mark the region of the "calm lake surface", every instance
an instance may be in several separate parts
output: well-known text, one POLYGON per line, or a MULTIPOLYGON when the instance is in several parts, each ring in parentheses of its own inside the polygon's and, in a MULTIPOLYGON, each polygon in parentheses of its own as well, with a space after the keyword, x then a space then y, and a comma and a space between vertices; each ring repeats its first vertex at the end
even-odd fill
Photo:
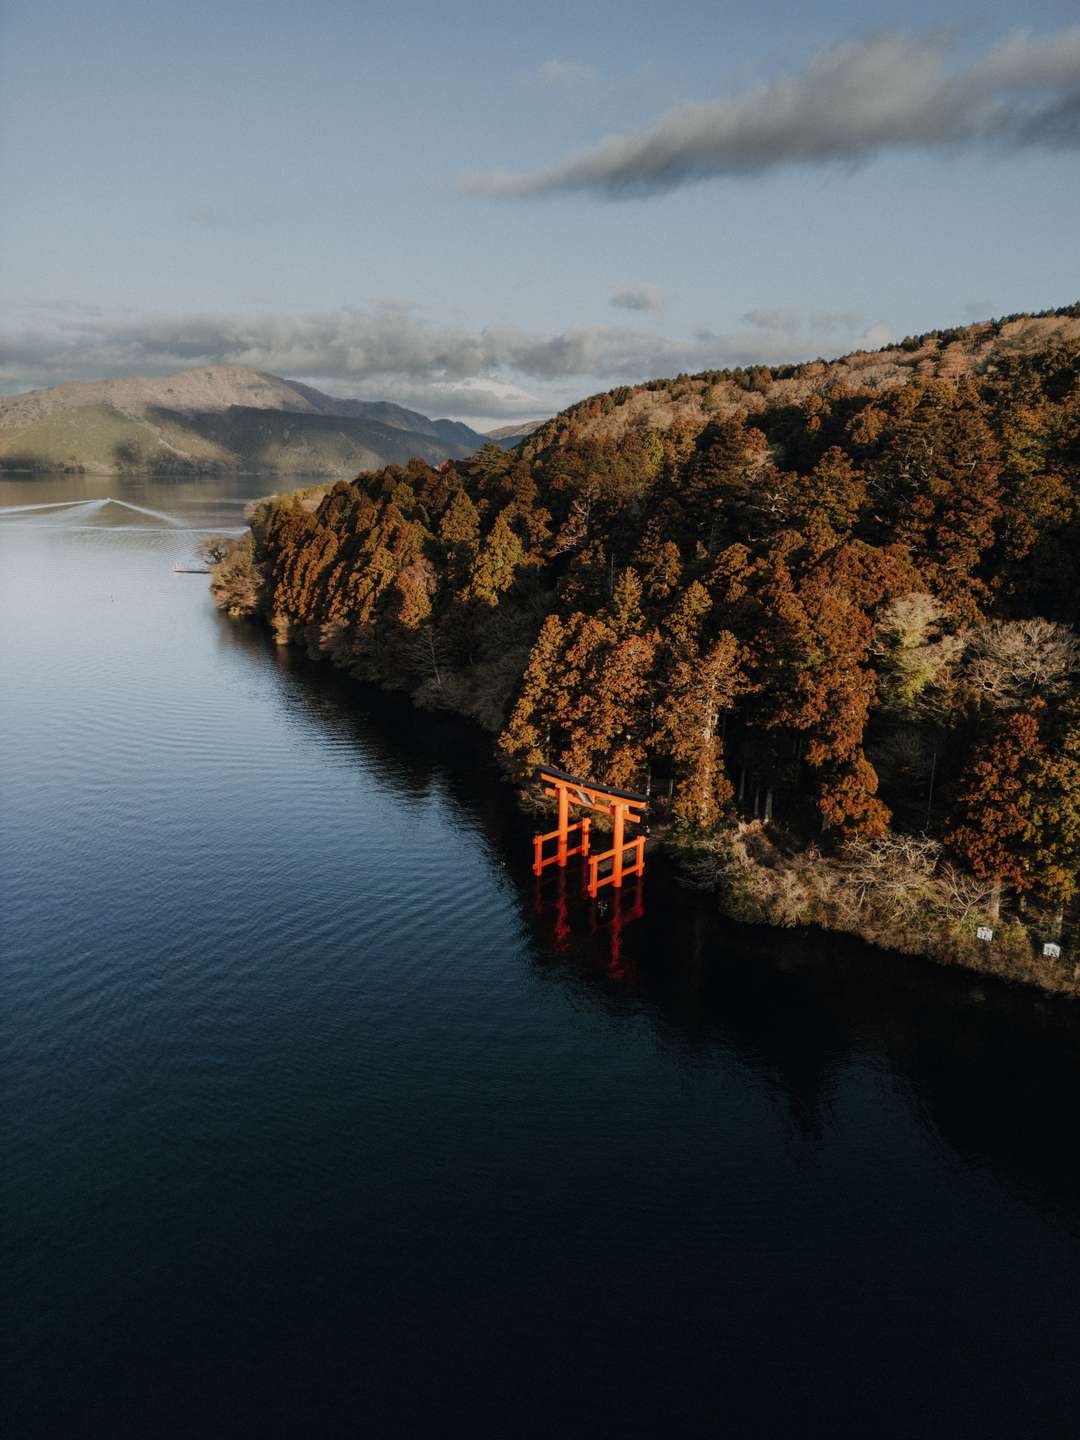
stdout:
POLYGON ((1080 1412, 1080 1010, 831 939, 739 930, 651 867, 641 901, 594 911, 578 897, 576 872, 535 892, 528 835, 475 733, 360 688, 214 613, 203 577, 172 574, 207 529, 239 527, 244 499, 269 487, 256 477, 173 482, 62 477, 3 481, 0 494, 0 513, 2 609, 3 1222, 10 1437, 543 1436, 1075 1436, 1080 1412))

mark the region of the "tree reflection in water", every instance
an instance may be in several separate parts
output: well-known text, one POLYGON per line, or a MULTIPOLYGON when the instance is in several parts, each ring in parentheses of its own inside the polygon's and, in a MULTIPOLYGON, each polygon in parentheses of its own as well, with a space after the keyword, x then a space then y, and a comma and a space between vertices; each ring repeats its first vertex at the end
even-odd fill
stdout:
MULTIPOLYGON (((501 781, 485 735, 455 718, 418 712, 402 698, 354 685, 326 666, 289 649, 275 654, 293 701, 313 723, 347 733, 364 759, 408 803, 437 792, 510 881, 531 939, 530 956, 535 972, 574 990, 579 1001, 609 1014, 649 1018, 662 1047, 683 1065, 709 1067, 731 1061, 766 1085, 787 1111, 794 1139, 818 1148, 832 1132, 837 1091, 859 1074, 906 1093, 917 1120, 961 1158, 993 1169, 1039 1207, 1046 1205, 1080 1227, 1080 1173, 1066 1158, 1071 1117, 1080 1094, 1080 1013, 1075 1005, 1001 982, 874 949, 849 937, 817 932, 767 930, 726 921, 709 898, 683 888, 661 857, 652 861, 645 881, 589 902, 580 870, 549 868, 538 887, 530 866, 533 819, 519 814, 513 789, 501 781)), ((263 653, 272 648, 264 633, 221 622, 221 642, 263 653)))

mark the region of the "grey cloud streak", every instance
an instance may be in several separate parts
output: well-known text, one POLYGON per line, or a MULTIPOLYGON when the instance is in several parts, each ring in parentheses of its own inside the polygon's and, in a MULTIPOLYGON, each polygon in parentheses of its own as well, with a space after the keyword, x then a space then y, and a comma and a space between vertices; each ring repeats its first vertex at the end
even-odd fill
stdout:
POLYGON ((40 308, 19 328, 0 334, 0 390, 9 392, 66 382, 167 373, 209 364, 237 364, 325 386, 341 394, 390 399, 441 413, 494 415, 535 413, 538 405, 562 403, 603 385, 728 365, 795 360, 884 341, 859 316, 785 308, 747 313, 739 330, 725 335, 703 330, 690 339, 671 338, 620 326, 586 326, 542 336, 514 327, 471 328, 433 323, 408 306, 386 305, 368 310, 348 309, 309 315, 246 314, 111 320, 82 311, 63 321, 40 308))
POLYGON ((599 73, 594 66, 580 62, 551 59, 540 64, 536 72, 539 79, 546 85, 558 88, 574 88, 595 83, 599 78, 599 73))
POLYGON ((541 171, 521 175, 486 174, 464 180, 464 188, 478 194, 508 198, 579 192, 610 198, 650 196, 711 178, 761 175, 783 167, 862 163, 891 150, 936 151, 959 147, 1010 148, 1072 148, 1080 145, 1080 24, 1043 38, 1019 31, 968 64, 951 68, 946 64, 952 40, 941 32, 911 37, 884 33, 833 47, 815 56, 803 70, 736 97, 685 105, 640 133, 608 138, 581 155, 541 171))
POLYGON ((609 303, 612 307, 632 311, 658 313, 662 308, 662 297, 658 288, 651 285, 628 286, 614 293, 609 303))

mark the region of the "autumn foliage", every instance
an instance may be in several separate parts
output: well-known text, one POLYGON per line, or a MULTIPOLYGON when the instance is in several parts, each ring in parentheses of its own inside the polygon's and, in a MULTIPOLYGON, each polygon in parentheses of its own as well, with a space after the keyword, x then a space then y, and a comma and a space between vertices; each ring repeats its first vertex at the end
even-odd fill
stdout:
POLYGON ((858 388, 823 364, 755 375, 724 371, 616 391, 573 407, 509 452, 492 445, 436 471, 418 460, 336 484, 315 506, 286 497, 265 503, 253 518, 253 545, 238 590, 275 625, 278 635, 330 655, 359 678, 407 690, 418 702, 468 713, 496 732, 501 753, 520 775, 540 761, 651 795, 653 815, 688 834, 706 835, 732 817, 769 821, 827 848, 905 833, 934 834, 968 870, 1022 894, 1064 904, 1075 894, 1080 840, 1080 730, 1075 627, 1080 617, 1080 344, 1073 341, 1030 354, 993 353, 955 378, 914 363, 904 382, 858 388), (697 422, 675 402, 696 396, 697 422))

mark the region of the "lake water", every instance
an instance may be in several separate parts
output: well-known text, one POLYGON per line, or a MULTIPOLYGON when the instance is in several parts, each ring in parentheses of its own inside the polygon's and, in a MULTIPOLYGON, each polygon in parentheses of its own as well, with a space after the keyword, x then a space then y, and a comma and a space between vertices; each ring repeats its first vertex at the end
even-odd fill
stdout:
POLYGON ((642 894, 594 910, 579 896, 577 871, 534 887, 529 834, 475 733, 360 688, 214 613, 203 577, 172 574, 206 529, 236 527, 260 480, 126 481, 61 477, 3 481, 0 494, 0 514, 2 608, 3 1218, 10 1437, 637 1436, 1075 1436, 1080 1399, 1080 1010, 834 939, 740 930, 651 865, 642 894))

